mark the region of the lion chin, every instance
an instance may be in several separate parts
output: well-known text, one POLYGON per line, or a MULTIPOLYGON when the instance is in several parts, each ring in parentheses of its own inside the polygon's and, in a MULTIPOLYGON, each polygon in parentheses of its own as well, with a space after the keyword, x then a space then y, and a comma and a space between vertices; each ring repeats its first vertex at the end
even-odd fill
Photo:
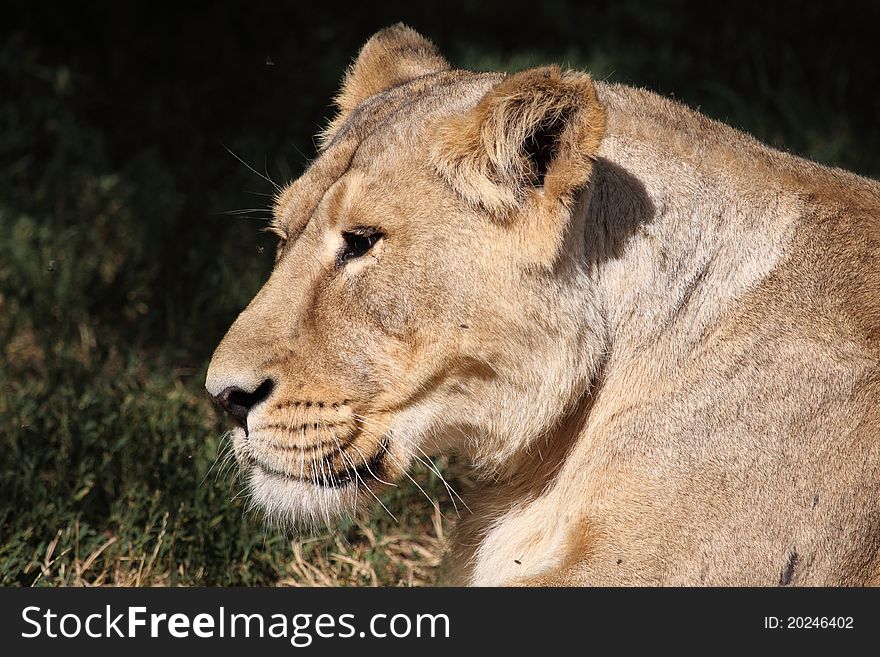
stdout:
POLYGON ((468 493, 468 509, 457 524, 444 570, 450 583, 484 585, 862 585, 880 580, 880 184, 771 149, 739 131, 642 89, 593 81, 586 73, 547 66, 509 74, 455 70, 429 40, 398 24, 371 37, 343 79, 335 117, 322 133, 319 152, 302 175, 277 193, 270 230, 279 238, 273 273, 217 346, 208 370, 206 390, 234 421, 234 450, 255 504, 279 525, 316 527, 381 500, 416 461, 452 453, 474 466, 476 483, 468 493))
POLYGON ((348 514, 352 514, 361 501, 357 488, 354 484, 332 487, 320 485, 294 478, 265 469, 258 464, 245 466, 247 483, 251 494, 256 503, 264 510, 269 520, 280 527, 291 529, 299 529, 305 526, 312 529, 325 525, 329 526, 334 521, 348 514))

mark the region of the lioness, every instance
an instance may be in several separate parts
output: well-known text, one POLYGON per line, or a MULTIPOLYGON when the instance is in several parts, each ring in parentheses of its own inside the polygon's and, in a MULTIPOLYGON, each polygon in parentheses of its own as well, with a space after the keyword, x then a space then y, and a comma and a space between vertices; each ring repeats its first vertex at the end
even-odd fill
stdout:
POLYGON ((749 136, 645 90, 595 82, 586 74, 547 66, 509 75, 454 70, 427 39, 399 24, 371 37, 347 73, 316 161, 276 199, 273 226, 280 240, 274 272, 219 345, 208 370, 207 391, 238 422, 233 446, 254 498, 273 517, 287 522, 324 522, 376 497, 423 454, 466 454, 483 477, 455 534, 446 569, 449 583, 481 585, 860 585, 880 582, 880 184, 770 149, 749 136))

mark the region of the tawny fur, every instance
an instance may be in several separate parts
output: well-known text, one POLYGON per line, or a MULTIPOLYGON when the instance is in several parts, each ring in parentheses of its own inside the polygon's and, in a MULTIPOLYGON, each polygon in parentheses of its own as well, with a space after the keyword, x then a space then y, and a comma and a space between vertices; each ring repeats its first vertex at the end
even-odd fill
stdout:
POLYGON ((644 90, 593 82, 584 74, 549 67, 510 75, 452 70, 430 42, 400 25, 372 37, 347 75, 319 158, 277 200, 275 225, 284 238, 270 280, 236 321, 213 356, 206 385, 213 395, 230 385, 253 391, 267 377, 276 382, 272 395, 248 416, 249 435, 238 429, 234 445, 257 502, 282 521, 322 523, 369 502, 422 455, 457 452, 470 458, 483 483, 471 493, 444 568, 449 583, 540 585, 849 585, 878 584, 880 563, 880 184, 770 149, 748 136, 644 90), (343 232, 374 228, 384 235, 367 254, 340 265, 343 232), (379 469, 338 487, 319 485, 367 463, 379 469), (545 132, 546 172, 529 146, 545 132))

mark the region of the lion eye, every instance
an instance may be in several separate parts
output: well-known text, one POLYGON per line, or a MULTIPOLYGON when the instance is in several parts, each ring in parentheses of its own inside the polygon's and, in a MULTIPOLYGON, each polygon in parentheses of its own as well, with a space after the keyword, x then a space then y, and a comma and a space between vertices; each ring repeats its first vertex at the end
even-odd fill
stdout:
POLYGON ((381 232, 372 229, 356 232, 343 232, 342 234, 345 244, 339 256, 339 263, 343 264, 349 260, 360 257, 367 253, 383 236, 381 232))

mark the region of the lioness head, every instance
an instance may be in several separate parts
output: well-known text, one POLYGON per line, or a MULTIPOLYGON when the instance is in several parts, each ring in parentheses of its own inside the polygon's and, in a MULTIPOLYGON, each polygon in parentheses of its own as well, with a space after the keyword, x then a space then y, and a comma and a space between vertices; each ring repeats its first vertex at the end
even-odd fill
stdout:
POLYGON ((324 132, 321 150, 308 169, 276 198, 273 227, 279 238, 276 264, 268 281, 234 323, 212 357, 207 379, 207 391, 235 419, 234 448, 255 500, 276 518, 319 522, 371 499, 422 456, 455 450, 469 455, 479 467, 502 472, 553 426, 588 385, 604 340, 590 304, 591 276, 584 252, 582 225, 593 161, 603 134, 604 114, 589 76, 552 67, 529 70, 508 76, 452 70, 433 44, 409 28, 398 24, 371 37, 346 75, 336 103, 340 112, 324 132))

